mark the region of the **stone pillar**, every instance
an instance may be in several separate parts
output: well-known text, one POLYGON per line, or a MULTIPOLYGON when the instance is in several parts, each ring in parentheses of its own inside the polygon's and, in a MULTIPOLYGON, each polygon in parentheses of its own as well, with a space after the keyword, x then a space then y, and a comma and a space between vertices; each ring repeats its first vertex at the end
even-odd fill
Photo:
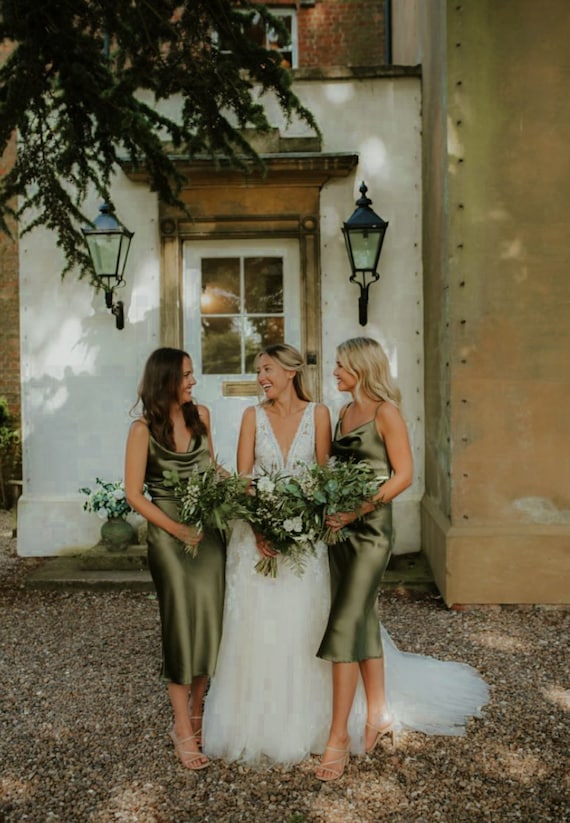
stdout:
POLYGON ((567 36, 570 11, 565 0, 552 0, 547 14, 532 0, 481 0, 459 3, 441 0, 422 13, 424 97, 424 245, 426 354, 426 494, 422 506, 423 542, 446 603, 558 603, 570 601, 570 415, 566 410, 570 396, 570 167, 566 158, 570 141, 570 109, 560 103, 567 97, 567 36))

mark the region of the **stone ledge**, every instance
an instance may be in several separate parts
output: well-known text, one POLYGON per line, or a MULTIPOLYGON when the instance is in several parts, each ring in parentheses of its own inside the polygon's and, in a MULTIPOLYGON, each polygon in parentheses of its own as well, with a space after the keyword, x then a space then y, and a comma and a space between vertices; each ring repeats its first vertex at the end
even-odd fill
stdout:
POLYGON ((147 553, 146 545, 132 545, 121 551, 111 551, 102 544, 98 544, 77 557, 79 569, 83 571, 126 571, 134 569, 143 570, 148 570, 147 553))
POLYGON ((89 569, 81 568, 81 556, 75 556, 59 557, 46 560, 39 568, 28 576, 25 583, 26 588, 35 589, 54 589, 115 590, 154 591, 154 585, 148 570, 134 567, 127 569, 89 569))

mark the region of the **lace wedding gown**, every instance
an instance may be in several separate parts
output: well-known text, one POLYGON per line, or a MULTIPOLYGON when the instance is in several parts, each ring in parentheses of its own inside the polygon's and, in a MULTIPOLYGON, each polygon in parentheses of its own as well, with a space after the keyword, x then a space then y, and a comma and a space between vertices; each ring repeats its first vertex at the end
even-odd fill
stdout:
MULTIPOLYGON (((204 751, 210 756, 257 765, 298 763, 311 753, 322 753, 328 736, 332 704, 331 664, 315 657, 327 623, 330 605, 329 569, 326 545, 318 545, 315 556, 309 556, 302 577, 281 559, 276 579, 259 575, 254 568, 259 558, 253 533, 248 523, 237 521, 234 526, 227 551, 223 631, 216 671, 206 699, 203 727, 204 751)), ((466 718, 476 713, 487 700, 487 688, 475 670, 468 666, 398 652, 383 628, 387 691, 397 724, 434 734, 462 734, 466 718)), ((294 474, 315 460, 314 404, 310 403, 305 410, 288 455, 284 459, 263 406, 256 407, 255 474, 278 470, 294 474)), ((362 753, 366 708, 363 688, 360 682, 349 723, 353 753, 362 753)))

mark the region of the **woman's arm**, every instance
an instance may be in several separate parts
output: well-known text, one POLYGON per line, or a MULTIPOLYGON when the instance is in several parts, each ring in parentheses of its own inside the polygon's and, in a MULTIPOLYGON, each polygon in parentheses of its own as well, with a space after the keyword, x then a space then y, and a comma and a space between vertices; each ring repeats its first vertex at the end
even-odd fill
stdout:
MULTIPOLYGON (((242 419, 238 441, 237 454, 237 470, 240 475, 252 476, 255 458, 255 446, 256 418, 255 407, 248 407, 244 413, 242 419)), ((272 557, 277 555, 268 542, 259 534, 254 531, 257 549, 260 554, 265 557, 272 557)))
POLYGON ((214 450, 213 441, 211 433, 211 423, 209 410, 206 406, 198 405, 197 409, 200 419, 206 427, 209 451, 212 462, 215 462, 216 456, 214 450))
POLYGON ((389 502, 410 486, 413 480, 413 461, 407 427, 399 409, 390 402, 385 402, 378 408, 376 416, 376 425, 379 435, 383 438, 392 470, 392 476, 381 487, 374 500, 381 502, 389 502))
POLYGON ((328 408, 322 404, 318 404, 315 409, 315 454, 316 460, 319 465, 323 465, 326 463, 331 451, 331 442, 332 436, 330 414, 328 408))
POLYGON ((202 537, 194 527, 175 521, 151 501, 146 498, 143 492, 148 455, 149 433, 148 427, 144 421, 138 420, 131 425, 127 440, 125 460, 125 490, 128 503, 142 516, 148 521, 161 528, 184 543, 190 545, 196 545, 202 537))
POLYGON ((237 449, 237 470, 240 475, 251 476, 253 469, 255 457, 255 407, 251 406, 246 409, 242 417, 237 449))

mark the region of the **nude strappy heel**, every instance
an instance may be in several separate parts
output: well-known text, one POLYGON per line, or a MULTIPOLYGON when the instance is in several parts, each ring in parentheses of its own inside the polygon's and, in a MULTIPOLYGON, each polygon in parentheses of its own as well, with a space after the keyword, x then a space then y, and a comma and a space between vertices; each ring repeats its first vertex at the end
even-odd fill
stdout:
POLYGON ((315 777, 323 782, 330 782, 341 778, 349 761, 351 740, 349 738, 346 748, 340 748, 328 745, 325 748, 325 752, 328 750, 342 753, 339 757, 330 761, 326 764, 320 763, 317 769, 329 773, 330 776, 320 775, 315 772, 315 777), (339 771, 331 767, 341 763, 339 771))
POLYGON ((392 715, 386 712, 380 716, 380 726, 366 722, 366 727, 373 730, 376 734, 373 742, 371 746, 365 749, 366 753, 369 754, 373 752, 381 738, 386 737, 390 737, 392 746, 395 748, 395 730, 394 719, 392 715))
POLYGON ((201 749, 202 745, 202 716, 191 716, 190 718, 191 724, 193 720, 194 721, 199 720, 200 724, 198 728, 194 730, 193 735, 197 744, 201 749))
POLYGON ((196 735, 194 734, 182 739, 178 737, 173 727, 170 733, 171 738, 174 744, 176 754, 183 766, 191 770, 200 770, 209 766, 212 762, 201 752, 185 748, 185 745, 190 741, 196 742, 196 735))

